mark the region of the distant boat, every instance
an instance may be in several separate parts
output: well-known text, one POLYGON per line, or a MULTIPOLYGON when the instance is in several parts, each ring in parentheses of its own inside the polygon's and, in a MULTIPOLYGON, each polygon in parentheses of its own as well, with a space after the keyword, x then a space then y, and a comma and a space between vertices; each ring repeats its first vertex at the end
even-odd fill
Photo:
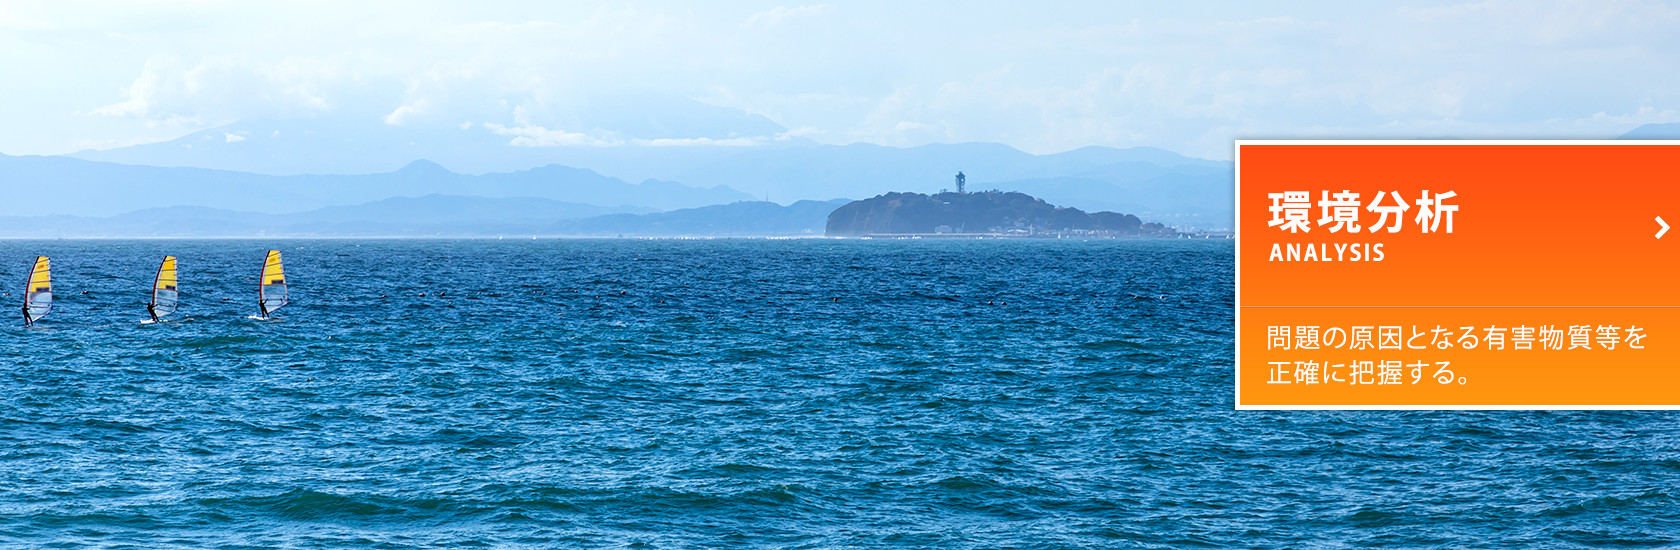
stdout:
POLYGON ((289 300, 288 288, 285 280, 280 252, 276 250, 269 250, 263 266, 259 288, 259 305, 260 313, 259 318, 266 318, 274 311, 288 304, 289 300))
POLYGON ((150 301, 147 305, 147 310, 151 317, 152 322, 158 322, 161 318, 170 315, 178 309, 178 298, 176 264, 176 258, 172 256, 164 256, 155 278, 150 301))
POLYGON ((26 285, 23 309, 25 327, 31 326, 35 321, 48 314, 51 310, 53 301, 50 277, 50 262, 48 257, 40 256, 35 261, 26 285))

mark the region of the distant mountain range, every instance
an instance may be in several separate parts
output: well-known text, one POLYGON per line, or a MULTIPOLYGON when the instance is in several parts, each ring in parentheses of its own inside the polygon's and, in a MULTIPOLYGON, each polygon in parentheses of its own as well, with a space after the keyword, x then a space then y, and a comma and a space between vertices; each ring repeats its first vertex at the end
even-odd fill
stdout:
MULTIPOLYGON (((518 233, 585 234, 708 234, 712 231, 785 234, 824 227, 806 216, 841 199, 897 192, 935 193, 954 189, 953 174, 965 171, 968 191, 1019 192, 1083 211, 1118 211, 1188 231, 1230 229, 1233 216, 1234 163, 1186 157, 1162 149, 1093 147, 1037 156, 1001 144, 967 143, 898 148, 865 144, 823 145, 780 134, 784 129, 756 115, 719 111, 683 118, 613 115, 625 138, 607 145, 519 146, 518 133, 486 124, 420 129, 374 122, 346 124, 311 119, 253 120, 203 131, 167 142, 61 156, 0 156, 0 191, 15 199, 0 202, 0 233, 16 236, 100 235, 104 236, 227 235, 267 231, 301 235, 405 235, 518 233), (726 213, 753 219, 719 220, 726 213)), ((1621 139, 1680 139, 1680 123, 1642 125, 1621 139)))
POLYGON ((653 179, 635 185, 588 170, 554 165, 513 172, 476 175, 457 174, 429 161, 415 161, 395 172, 357 175, 304 175, 278 176, 196 168, 172 168, 116 164, 65 157, 0 155, 0 188, 15 191, 22 200, 0 201, 0 216, 61 215, 110 216, 145 208, 190 206, 274 214, 358 204, 390 198, 443 194, 496 198, 528 197, 607 207, 627 207, 632 210, 666 210, 748 200, 753 197, 724 186, 701 188, 653 179))
POLYGON ((1617 139, 1671 140, 1680 140, 1680 123, 1654 123, 1640 126, 1622 135, 1617 139))
MULTIPOLYGON (((203 179, 268 181, 256 176, 291 176, 305 179, 274 181, 271 202, 282 209, 200 202, 190 204, 246 210, 293 211, 326 206, 297 187, 326 179, 348 182, 342 188, 394 191, 369 182, 399 183, 393 174, 428 178, 427 172, 448 172, 456 178, 433 177, 439 185, 381 195, 370 192, 330 203, 353 204, 389 197, 439 193, 488 196, 531 196, 606 206, 628 205, 664 209, 700 206, 692 197, 660 203, 646 198, 591 197, 573 194, 567 182, 586 178, 560 179, 563 192, 541 193, 524 190, 493 193, 476 191, 510 175, 569 167, 625 182, 674 182, 701 189, 725 188, 740 194, 713 198, 709 205, 756 199, 780 202, 866 197, 894 191, 933 193, 953 186, 952 178, 958 170, 969 174, 969 188, 1021 191, 1087 210, 1122 209, 1171 223, 1229 227, 1232 214, 1233 163, 1185 157, 1162 149, 1090 147, 1060 153, 1036 155, 995 143, 937 144, 904 148, 866 144, 820 145, 806 139, 777 134, 782 128, 758 116, 718 111, 693 120, 635 120, 627 115, 613 117, 630 137, 606 143, 558 144, 531 139, 539 129, 515 129, 483 124, 436 127, 406 127, 373 121, 351 122, 316 119, 256 119, 200 131, 175 140, 71 155, 74 159, 145 166, 208 169, 220 172, 170 173, 170 180, 203 179), (322 174, 367 174, 361 180, 342 180, 351 176, 299 176, 322 174), (423 170, 409 164, 417 159, 429 159, 423 170), (441 185, 449 178, 463 185, 441 185)), ((108 209, 97 212, 54 211, 81 215, 118 213, 108 209)))
POLYGON ((822 236, 827 218, 832 211, 850 201, 843 199, 826 201, 799 201, 787 206, 761 201, 748 201, 650 214, 616 214, 559 222, 552 227, 553 234, 582 236, 822 236))
POLYGON ((201 207, 150 208, 109 217, 51 216, 0 216, 0 238, 94 238, 117 237, 166 238, 223 237, 405 237, 578 236, 748 236, 821 235, 829 212, 848 201, 801 201, 788 206, 752 201, 660 212, 638 207, 604 207, 534 198, 485 198, 433 194, 416 198, 399 197, 351 206, 337 206, 290 214, 270 214, 201 207))

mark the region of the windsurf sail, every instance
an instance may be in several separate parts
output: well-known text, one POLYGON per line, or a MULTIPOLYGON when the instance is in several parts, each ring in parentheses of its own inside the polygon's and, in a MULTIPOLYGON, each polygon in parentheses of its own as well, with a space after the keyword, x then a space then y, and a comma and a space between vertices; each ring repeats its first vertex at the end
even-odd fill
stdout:
POLYGON ((172 256, 165 256, 160 265, 153 285, 151 300, 148 304, 148 310, 154 321, 171 314, 176 311, 178 304, 178 297, 176 266, 176 258, 172 256))
POLYGON ((48 257, 41 256, 35 261, 26 286, 23 310, 26 327, 46 315, 52 310, 52 294, 50 276, 50 262, 48 257))
POLYGON ((280 252, 276 250, 270 250, 267 254, 262 271, 259 289, 259 306, 261 314, 264 318, 289 302, 287 284, 284 276, 280 252))

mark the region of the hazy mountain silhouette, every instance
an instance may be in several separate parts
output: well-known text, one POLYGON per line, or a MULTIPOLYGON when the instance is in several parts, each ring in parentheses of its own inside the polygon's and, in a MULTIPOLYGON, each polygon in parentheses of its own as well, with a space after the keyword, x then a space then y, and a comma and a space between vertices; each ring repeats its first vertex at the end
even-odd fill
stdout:
POLYGON ((1661 140, 1680 140, 1680 123, 1653 123, 1640 126, 1620 136, 1616 139, 1638 139, 1661 140))
MULTIPOLYGON (((959 170, 968 174, 968 190, 1020 191, 1056 204, 1090 211, 1109 210, 1136 213, 1140 218, 1189 229, 1229 229, 1233 213, 1234 163, 1192 158, 1155 148, 1087 147, 1063 153, 1036 155, 994 143, 936 144, 904 148, 865 144, 823 145, 780 135, 782 128, 764 117, 683 100, 600 100, 596 110, 573 115, 561 124, 618 140, 613 145, 512 146, 517 137, 482 124, 463 127, 407 127, 372 121, 348 123, 317 119, 259 119, 206 130, 170 142, 79 153, 75 157, 0 157, 0 184, 10 189, 45 189, 48 193, 0 205, 0 215, 80 214, 109 215, 144 207, 193 206, 276 213, 433 194, 491 197, 533 197, 583 204, 669 210, 766 198, 780 202, 874 196, 891 192, 934 193, 955 188, 951 177, 959 170)), ((1625 133, 1620 139, 1680 139, 1680 123, 1647 124, 1625 133)))
POLYGON ((728 187, 697 188, 661 180, 632 184, 588 170, 554 165, 515 172, 478 175, 457 174, 429 161, 415 161, 397 171, 379 174, 278 176, 194 168, 170 168, 114 164, 64 157, 0 156, 0 185, 7 189, 37 189, 23 200, 0 202, 0 215, 64 215, 107 216, 149 207, 196 206, 263 213, 286 213, 337 205, 359 204, 389 198, 444 194, 486 197, 529 197, 602 206, 623 206, 659 210, 727 203, 752 198, 728 187))
POLYGON ((393 198, 352 206, 337 206, 290 214, 270 214, 191 206, 150 208, 108 217, 54 216, 0 216, 0 238, 157 237, 322 237, 383 236, 435 237, 546 236, 670 236, 693 235, 705 236, 820 235, 829 212, 848 201, 802 201, 789 206, 749 201, 656 213, 634 207, 605 207, 525 197, 493 198, 429 195, 415 198, 393 198))
POLYGON ((555 225, 551 231, 555 234, 589 236, 771 236, 794 235, 822 236, 829 213, 850 201, 843 199, 826 201, 799 201, 787 206, 761 201, 749 201, 641 215, 617 214, 566 221, 555 225))
MULTIPOLYGON (((348 122, 319 119, 257 119, 199 132, 170 142, 77 153, 78 158, 143 165, 212 168, 264 174, 387 174, 401 171, 412 159, 425 158, 451 168, 455 175, 521 173, 535 166, 558 165, 585 168, 597 175, 628 181, 660 180, 702 187, 725 186, 745 194, 711 202, 723 203, 750 198, 783 202, 865 197, 893 191, 934 192, 953 187, 952 176, 959 170, 967 172, 971 189, 1021 190, 1073 207, 1096 210, 1119 207, 1168 219, 1216 220, 1203 225, 1228 227, 1233 176, 1233 163, 1192 158, 1150 147, 1122 149, 1095 146, 1054 154, 1035 155, 996 143, 936 144, 903 148, 867 144, 823 145, 780 135, 781 127, 762 117, 720 107, 688 108, 635 108, 648 101, 600 101, 600 114, 582 113, 562 122, 562 127, 616 140, 613 144, 528 146, 512 145, 523 136, 500 134, 485 125, 426 127, 395 126, 378 121, 348 122)), ((439 187, 425 192, 497 196, 460 187, 439 187)), ((593 199, 520 192, 524 195, 600 204, 593 199)), ((360 194, 342 205, 385 197, 360 194)), ((697 206, 696 202, 677 200, 669 208, 697 206)), ((472 185, 490 185, 499 178, 487 177, 472 185)), ((659 207, 643 198, 637 205, 659 207)))

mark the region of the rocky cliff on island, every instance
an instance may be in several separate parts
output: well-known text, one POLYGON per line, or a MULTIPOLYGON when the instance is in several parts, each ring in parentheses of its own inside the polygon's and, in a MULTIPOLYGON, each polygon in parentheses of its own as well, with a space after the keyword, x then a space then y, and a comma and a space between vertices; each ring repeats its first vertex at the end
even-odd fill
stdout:
POLYGON ((931 195, 916 193, 890 193, 845 204, 829 214, 826 229, 827 236, 846 236, 916 234, 1062 235, 1112 237, 1173 237, 1177 233, 1157 223, 1145 223, 1133 215, 1106 211, 1090 213, 1075 208, 1054 206, 1040 199, 1018 192, 989 191, 973 193, 942 193, 931 195))

